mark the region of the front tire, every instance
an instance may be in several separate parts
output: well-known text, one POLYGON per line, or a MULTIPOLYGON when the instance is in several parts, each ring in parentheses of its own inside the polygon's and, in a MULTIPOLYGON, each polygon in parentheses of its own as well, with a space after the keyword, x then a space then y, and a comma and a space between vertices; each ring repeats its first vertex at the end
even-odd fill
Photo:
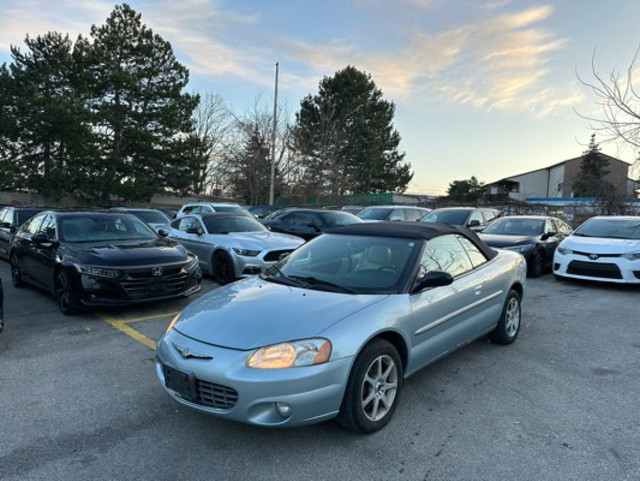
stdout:
POLYGON ((530 277, 535 278, 542 276, 544 272, 545 266, 545 262, 544 257, 541 253, 537 252, 531 255, 530 262, 529 273, 530 277))
POLYGON ((500 344, 510 344, 514 342, 518 335, 521 323, 521 300, 519 295, 515 290, 511 290, 508 295, 504 305, 501 317, 495 329, 490 334, 491 341, 500 344))
POLYGON ((403 378, 403 367, 399 354, 393 345, 387 341, 379 339, 367 345, 357 358, 353 366, 347 385, 345 394, 337 420, 342 426, 351 431, 362 434, 370 434, 383 428, 390 420, 397 406, 403 378))
POLYGON ((80 311, 78 297, 71 283, 69 276, 64 270, 60 270, 56 275, 55 292, 56 298, 61 312, 65 315, 71 316, 76 314, 80 311))
POLYGON ((17 261, 17 256, 13 255, 10 262, 11 268, 11 274, 12 282, 13 286, 17 288, 21 288, 25 287, 25 283, 23 279, 21 271, 17 261))
POLYGON ((227 253, 222 251, 217 251, 212 258, 212 271, 214 279, 221 285, 227 284, 235 280, 235 274, 233 261, 227 253))

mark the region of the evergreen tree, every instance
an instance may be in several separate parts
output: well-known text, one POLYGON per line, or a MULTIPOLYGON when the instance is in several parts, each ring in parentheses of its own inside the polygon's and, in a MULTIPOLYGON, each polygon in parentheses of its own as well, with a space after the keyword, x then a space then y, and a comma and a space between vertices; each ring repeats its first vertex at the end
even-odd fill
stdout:
POLYGON ((573 193, 575 197, 604 197, 613 187, 611 183, 604 179, 609 172, 608 168, 609 162, 600 152, 599 146, 595 141, 595 134, 592 134, 588 149, 583 153, 580 172, 573 185, 573 193))
POLYGON ((294 128, 294 147, 300 156, 305 172, 305 181, 314 188, 316 194, 330 194, 384 192, 404 192, 413 175, 410 164, 403 163, 404 153, 399 152, 400 135, 393 127, 395 105, 383 99, 382 94, 369 75, 359 71, 355 67, 349 66, 330 77, 326 77, 320 82, 318 95, 309 95, 302 100, 300 110, 296 115, 296 124, 294 128))
POLYGON ((451 182, 448 187, 447 196, 452 200, 467 203, 474 203, 481 199, 486 194, 484 183, 478 181, 477 177, 473 176, 467 180, 459 180, 451 182))
POLYGON ((91 27, 90 40, 80 38, 77 45, 78 61, 86 75, 84 79, 89 92, 88 105, 92 113, 95 144, 84 191, 88 197, 98 194, 101 202, 107 203, 113 195, 125 200, 148 200, 153 193, 165 187, 187 188, 190 181, 176 182, 176 174, 202 169, 196 163, 203 162, 202 157, 186 157, 180 147, 194 148, 193 137, 187 142, 183 139, 192 132, 191 115, 199 100, 198 96, 182 93, 188 82, 188 70, 175 59, 171 45, 142 24, 140 15, 125 3, 114 9, 104 25, 91 27))
POLYGON ((72 58, 73 44, 68 37, 54 31, 32 39, 27 36, 25 41, 28 51, 24 53, 17 47, 11 47, 13 61, 10 66, 1 76, 3 85, 8 89, 4 95, 6 113, 4 127, 8 129, 5 143, 9 141, 11 146, 10 160, 13 164, 14 187, 33 190, 55 199, 74 191, 77 180, 74 176, 86 153, 90 135, 87 112, 83 102, 83 94, 78 82, 77 70, 72 58))

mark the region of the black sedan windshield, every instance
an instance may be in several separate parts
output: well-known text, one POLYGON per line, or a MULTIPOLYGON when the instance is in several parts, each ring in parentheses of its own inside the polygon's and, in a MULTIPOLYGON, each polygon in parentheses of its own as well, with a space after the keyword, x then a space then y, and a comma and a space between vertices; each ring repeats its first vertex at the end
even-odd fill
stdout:
POLYGON ((588 237, 631 239, 635 240, 640 239, 640 222, 636 219, 596 218, 587 221, 583 224, 575 231, 574 235, 588 237))
POLYGON ((88 215, 63 217, 59 219, 60 240, 67 242, 110 242, 125 241, 145 239, 157 239, 157 234, 145 224, 134 216, 129 214, 119 215, 98 215, 86 214, 88 215))
POLYGON ((410 269, 410 262, 422 241, 403 238, 394 238, 325 234, 302 246, 266 272, 265 279, 308 288, 341 292, 374 293, 395 293, 400 289, 410 269))
POLYGON ((487 226, 482 233, 489 234, 512 235, 517 236, 536 236, 542 234, 544 227, 544 220, 540 219, 524 219, 505 218, 496 220, 487 226))
POLYGON ((159 211, 153 210, 137 210, 133 211, 129 211, 137 217, 148 223, 159 224, 166 224, 170 223, 170 219, 166 215, 159 211))
POLYGON ((268 231, 268 229, 252 217, 248 217, 243 215, 234 216, 216 217, 212 216, 202 218, 208 233, 213 234, 218 234, 236 232, 255 232, 268 231))
POLYGON ((375 207, 367 207, 362 210, 358 213, 358 217, 362 219, 369 220, 385 220, 391 211, 391 208, 375 207))

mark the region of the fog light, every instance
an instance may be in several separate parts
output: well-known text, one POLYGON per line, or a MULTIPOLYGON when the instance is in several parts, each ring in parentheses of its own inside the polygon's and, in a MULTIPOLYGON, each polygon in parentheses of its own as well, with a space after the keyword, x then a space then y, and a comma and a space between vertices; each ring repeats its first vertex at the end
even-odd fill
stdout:
POLYGON ((278 412, 282 417, 287 418, 291 416, 292 410, 291 406, 286 403, 280 402, 276 402, 275 404, 278 412))
POLYGON ((554 263, 554 270, 558 270, 560 268, 560 264, 558 263, 554 263))

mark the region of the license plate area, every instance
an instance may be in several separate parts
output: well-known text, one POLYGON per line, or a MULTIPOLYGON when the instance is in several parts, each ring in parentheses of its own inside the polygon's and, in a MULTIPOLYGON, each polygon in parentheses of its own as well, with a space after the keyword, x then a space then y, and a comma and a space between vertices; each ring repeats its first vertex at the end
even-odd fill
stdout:
POLYGON ((151 291, 155 292, 167 290, 168 286, 168 279, 164 278, 149 278, 147 281, 147 288, 151 291))
POLYGON ((162 369, 165 381, 165 386, 169 389, 175 392, 181 396, 191 401, 195 401, 197 398, 197 393, 195 377, 191 374, 186 373, 171 367, 163 364, 162 369))

